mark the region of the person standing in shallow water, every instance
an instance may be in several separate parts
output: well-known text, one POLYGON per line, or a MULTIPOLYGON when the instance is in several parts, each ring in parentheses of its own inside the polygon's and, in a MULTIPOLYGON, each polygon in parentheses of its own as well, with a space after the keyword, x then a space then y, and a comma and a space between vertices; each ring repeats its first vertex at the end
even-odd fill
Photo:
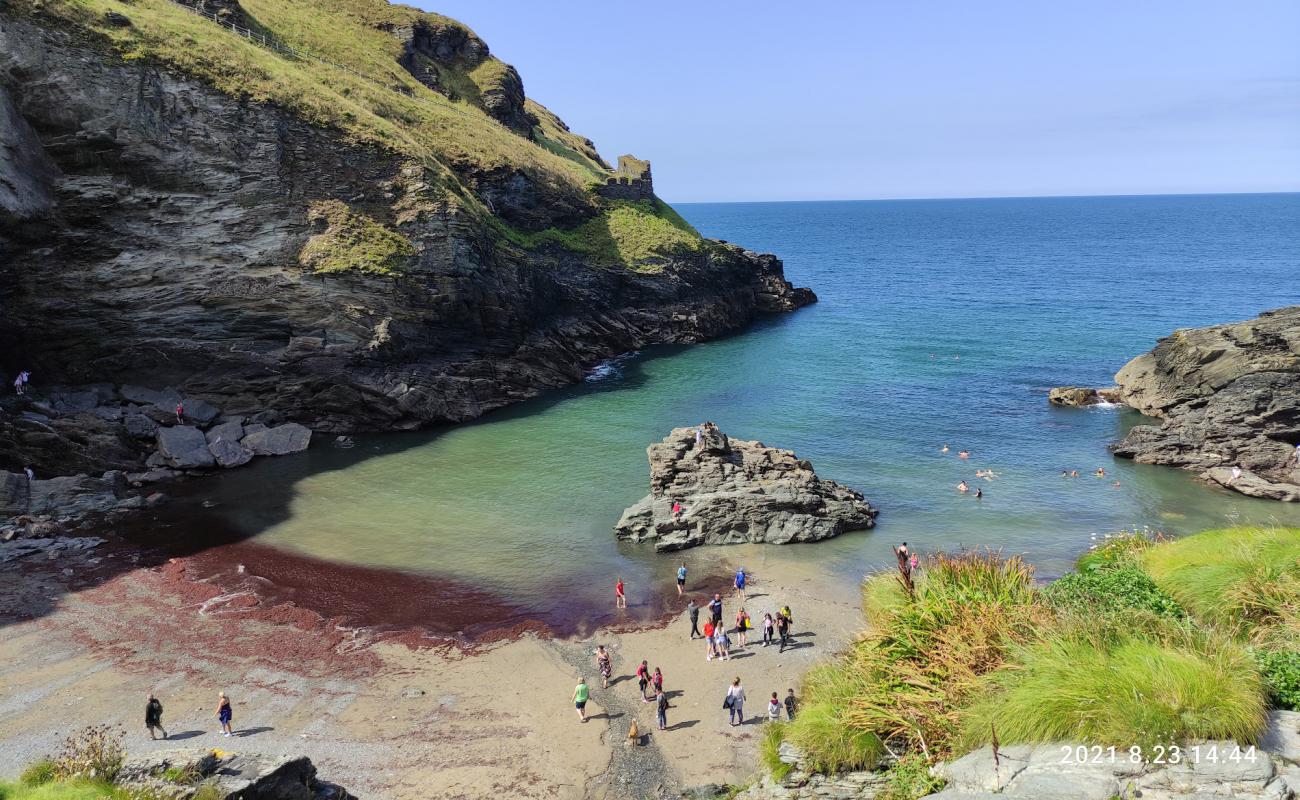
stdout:
POLYGON ((688 603, 687 610, 691 628, 689 637, 693 640, 700 635, 698 624, 700 607, 695 602, 692 598, 688 603))
POLYGON ((224 736, 228 737, 233 735, 232 721, 233 713, 231 703, 229 699, 224 692, 220 692, 217 714, 221 727, 224 736))
POLYGON ((155 739, 155 728, 161 733, 164 740, 168 739, 168 735, 163 727, 161 720, 163 711, 162 703, 157 699, 153 693, 149 693, 146 706, 145 717, 145 725, 151 739, 155 739))
POLYGON ((576 710, 581 722, 585 723, 588 720, 585 712, 585 706, 589 698, 589 688, 585 681, 585 678, 580 677, 573 694, 573 700, 576 710))
POLYGON ((615 586, 616 602, 616 608, 626 608, 625 584, 620 576, 617 581, 615 586))
POLYGON ((746 600, 746 595, 745 590, 747 579, 747 575, 743 567, 737 571, 733 584, 739 595, 742 605, 746 600))

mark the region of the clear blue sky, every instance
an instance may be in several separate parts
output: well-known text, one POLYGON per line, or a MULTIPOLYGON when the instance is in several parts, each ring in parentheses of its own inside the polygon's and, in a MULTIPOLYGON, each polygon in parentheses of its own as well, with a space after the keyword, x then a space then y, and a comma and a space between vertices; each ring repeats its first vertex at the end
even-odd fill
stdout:
POLYGON ((635 3, 618 0, 418 0, 422 7, 457 18, 477 31, 496 55, 520 69, 527 92, 595 142, 607 159, 627 151, 652 161, 658 194, 671 201, 820 199, 1271 191, 1300 190, 1300 3, 1293 0, 1065 0, 1006 2, 995 0, 741 2, 710 0, 635 3))

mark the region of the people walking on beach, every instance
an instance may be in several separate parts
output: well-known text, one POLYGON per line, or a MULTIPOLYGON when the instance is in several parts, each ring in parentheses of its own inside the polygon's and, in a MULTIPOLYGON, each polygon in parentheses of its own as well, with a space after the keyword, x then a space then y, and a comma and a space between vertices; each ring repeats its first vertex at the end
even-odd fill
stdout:
POLYGON ((682 563, 677 570, 676 581, 677 579, 677 591, 679 596, 683 595, 687 572, 687 567, 685 563, 682 563))
POLYGON ((665 731, 667 727, 666 712, 669 705, 667 696, 661 688, 656 690, 655 700, 656 706, 656 717, 659 731, 665 731))
POLYGON ((743 723, 743 706, 745 698, 745 693, 739 677, 735 677, 727 692, 724 702, 724 706, 729 712, 730 725, 734 726, 743 723))
POLYGON ((222 731, 224 736, 228 737, 233 735, 232 721, 233 713, 231 703, 229 699, 224 692, 219 692, 219 701, 216 714, 221 726, 222 731))
POLYGON ((643 702, 650 702, 651 700, 647 695, 647 688, 651 682, 651 676, 647 661, 642 660, 636 671, 636 675, 643 702))
POLYGON ((763 646, 767 647, 774 641, 775 635, 775 624, 771 612, 764 613, 763 623, 763 646))
POLYGON ((743 607, 737 612, 736 621, 737 638, 741 647, 747 647, 747 633, 751 626, 751 621, 749 616, 743 607))
POLYGON ((693 598, 688 602, 687 610, 691 628, 690 637, 693 641, 700 633, 698 625, 700 607, 699 609, 693 598))
POLYGON ((573 698, 574 705, 581 722, 585 723, 588 720, 585 712, 585 706, 589 698, 589 687, 581 675, 573 693, 573 698))
POLYGON ((790 631, 790 621, 782 614, 778 613, 776 623, 779 639, 779 652, 783 652, 786 647, 789 643, 790 631))
POLYGON ((731 642, 724 625, 719 624, 715 626, 714 637, 715 649, 719 658, 723 660, 729 660, 729 653, 731 642))
POLYGON ((155 739, 155 728, 161 733, 164 740, 169 737, 162 725, 162 721, 163 706, 153 693, 149 692, 145 712, 145 725, 151 739, 155 739))
POLYGON ((595 657, 603 683, 602 688, 608 689, 609 684, 609 680, 612 674, 612 658, 603 645, 599 645, 595 653, 595 657))
POLYGON ((626 608, 627 606, 625 592, 625 586, 621 576, 617 581, 615 586, 616 602, 616 608, 626 608))
POLYGON ((715 626, 711 620, 706 620, 703 630, 703 634, 706 641, 706 660, 711 661, 716 654, 716 648, 714 638, 715 626))
POLYGON ((716 593, 709 604, 712 620, 715 627, 721 623, 723 616, 723 606, 720 594, 716 593))
POLYGON ((661 693, 663 690, 664 678, 660 668, 656 667, 654 670, 651 680, 651 686, 656 694, 661 693))
POLYGON ((733 584, 740 598, 742 605, 746 600, 745 590, 747 579, 747 574, 742 566, 736 574, 733 584))
POLYGON ((793 721, 797 708, 797 701, 793 687, 789 688, 784 703, 788 720, 793 721))
POLYGON ((779 722, 782 706, 777 692, 772 692, 768 705, 767 718, 768 722, 779 722))

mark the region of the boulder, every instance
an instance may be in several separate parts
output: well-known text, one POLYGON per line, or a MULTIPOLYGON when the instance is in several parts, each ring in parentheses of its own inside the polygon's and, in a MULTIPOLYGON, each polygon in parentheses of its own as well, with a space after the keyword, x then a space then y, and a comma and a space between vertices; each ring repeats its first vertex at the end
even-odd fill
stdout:
POLYGON ((225 800, 354 800, 353 796, 340 787, 317 779, 315 767, 307 756, 281 756, 229 753, 206 748, 182 748, 155 751, 128 757, 115 782, 127 790, 150 796, 162 796, 186 800, 199 792, 225 800))
POLYGON ((206 439, 202 431, 192 426, 178 425, 177 426, 158 428, 157 439, 158 452, 166 464, 176 468, 199 468, 212 466, 215 462, 212 452, 208 448, 206 439))
POLYGON ((123 420, 124 427, 129 435, 137 439, 146 440, 155 438, 159 427, 158 423, 142 413, 126 413, 123 420))
POLYGON ((111 472, 99 477, 86 475, 62 476, 44 480, 35 480, 30 483, 30 498, 28 513, 35 514, 68 515, 110 510, 116 507, 126 488, 125 473, 111 472))
POLYGON ((666 551, 705 544, 812 542, 836 536, 846 531, 873 528, 877 512, 859 492, 816 476, 810 463, 791 452, 765 446, 761 442, 730 439, 716 428, 675 428, 666 438, 648 448, 651 476, 651 494, 625 510, 615 529, 620 539, 654 542, 657 550, 666 551), (678 520, 673 518, 672 503, 679 501, 685 511, 678 520))
POLYGON ((225 440, 237 443, 244 437, 245 431, 241 421, 225 421, 217 424, 207 430, 205 435, 207 440, 210 444, 219 440, 225 440))
POLYGON ((1158 422, 1132 427, 1122 441, 1111 447, 1116 455, 1143 463, 1160 464, 1200 471, 1203 476, 1232 490, 1259 497, 1290 501, 1300 499, 1300 382, 1300 305, 1267 312, 1252 320, 1198 329, 1180 330, 1158 342, 1153 350, 1130 361, 1116 375, 1121 401, 1158 422), (1246 473, 1241 480, 1225 480, 1235 465, 1246 473))
MULTIPOLYGON (((1295 764, 1300 764, 1300 712, 1280 710, 1270 712, 1268 727, 1260 739, 1259 747, 1277 755, 1285 761, 1295 764)), ((1300 781, 1293 788, 1300 792, 1300 781)))
POLYGON ((229 468, 243 465, 253 458, 254 453, 241 445, 238 441, 227 439, 218 439, 209 443, 207 447, 217 464, 224 468, 229 468))
POLYGON ((220 415, 220 410, 206 401, 196 398, 185 398, 184 403, 184 412, 185 418, 202 424, 210 423, 220 415))
POLYGON ((1119 387, 1114 387, 1101 389, 1069 386, 1052 388, 1048 394, 1048 400, 1052 405, 1070 407, 1082 407, 1103 404, 1110 404, 1119 402, 1119 387))
POLYGON ((99 405, 99 394, 91 389, 82 391, 70 390, 69 391, 52 391, 49 396, 50 405, 58 414, 67 415, 91 411, 99 405))
POLYGON ((5 471, 0 471, 0 519, 15 516, 27 513, 30 495, 29 478, 23 473, 13 473, 5 471))
POLYGON ((310 443, 312 433, 310 429, 297 423, 288 423, 246 434, 239 443, 256 455, 283 455, 306 450, 310 443))

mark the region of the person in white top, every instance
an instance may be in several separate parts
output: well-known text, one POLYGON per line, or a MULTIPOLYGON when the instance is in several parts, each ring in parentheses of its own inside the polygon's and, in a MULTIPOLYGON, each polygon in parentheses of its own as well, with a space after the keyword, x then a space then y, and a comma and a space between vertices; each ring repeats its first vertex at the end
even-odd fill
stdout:
POLYGON ((745 698, 745 693, 740 678, 736 677, 728 690, 724 704, 729 711, 731 727, 743 723, 743 706, 745 698))
POLYGON ((772 722, 779 721, 782 706, 777 692, 773 692, 769 701, 767 716, 768 721, 772 722))

